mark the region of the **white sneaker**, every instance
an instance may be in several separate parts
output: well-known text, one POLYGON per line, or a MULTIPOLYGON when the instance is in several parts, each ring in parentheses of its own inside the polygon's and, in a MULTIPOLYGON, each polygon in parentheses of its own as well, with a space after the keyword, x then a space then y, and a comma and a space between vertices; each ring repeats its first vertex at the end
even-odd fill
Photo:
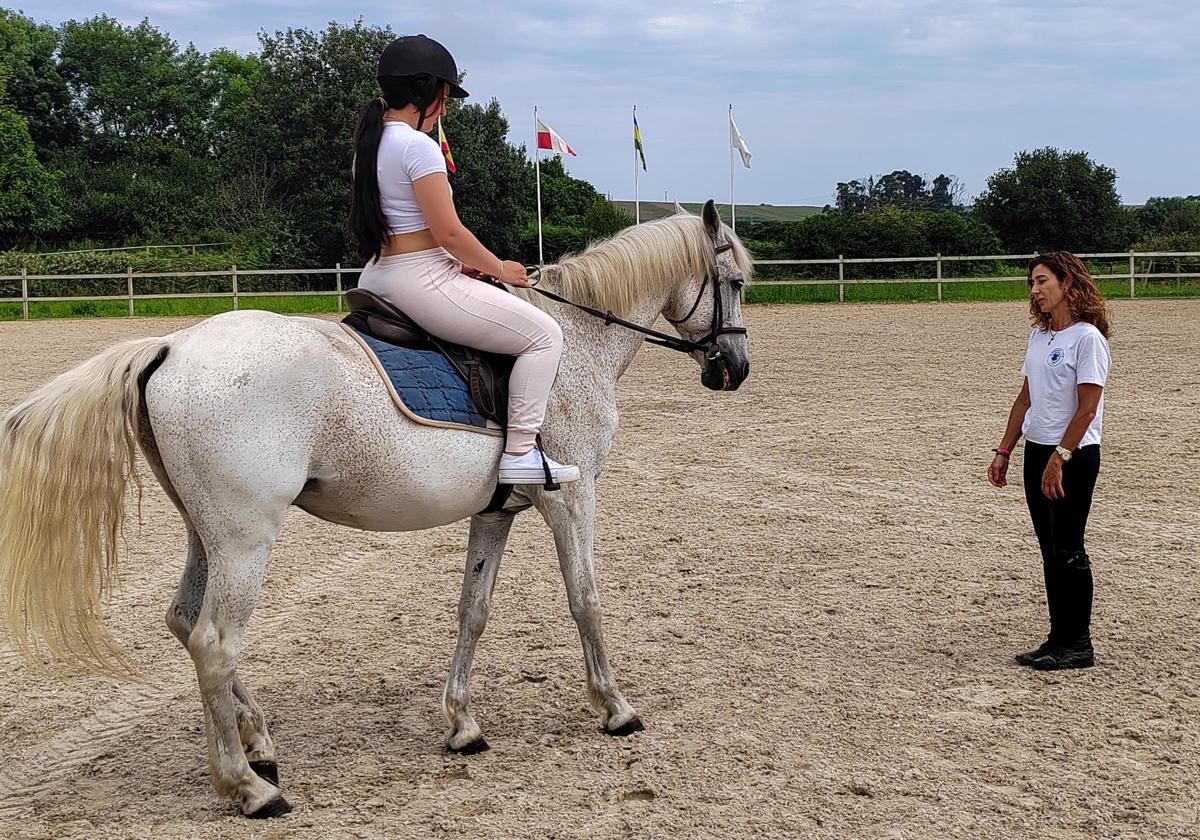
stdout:
MULTIPOLYGON (((537 446, 520 456, 504 453, 499 464, 498 483, 516 485, 545 485, 546 478, 542 462, 543 455, 537 446)), ((560 464, 546 456, 546 462, 550 469, 552 481, 556 483, 564 483, 577 480, 580 474, 577 466, 560 464)))

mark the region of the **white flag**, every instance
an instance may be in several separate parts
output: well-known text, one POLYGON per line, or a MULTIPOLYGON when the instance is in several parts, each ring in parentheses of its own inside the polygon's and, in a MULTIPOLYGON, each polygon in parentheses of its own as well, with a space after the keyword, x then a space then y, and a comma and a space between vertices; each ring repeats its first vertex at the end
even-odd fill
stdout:
POLYGON ((729 118, 730 136, 730 143, 732 148, 738 151, 741 157, 744 167, 750 168, 752 155, 737 127, 730 112, 729 118))

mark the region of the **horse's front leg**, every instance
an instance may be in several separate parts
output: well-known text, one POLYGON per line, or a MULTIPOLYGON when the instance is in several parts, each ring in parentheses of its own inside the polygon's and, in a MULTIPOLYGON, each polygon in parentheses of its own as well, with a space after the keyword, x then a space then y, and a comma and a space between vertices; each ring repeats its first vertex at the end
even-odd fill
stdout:
POLYGON ((455 650, 443 697, 443 711, 450 728, 447 737, 447 746, 452 751, 467 754, 488 750, 488 745, 468 708, 470 671, 477 643, 484 630, 490 609, 495 582, 500 562, 514 518, 511 514, 497 513, 472 517, 464 576, 458 611, 459 632, 455 650))
POLYGON ((538 506, 554 535, 561 570, 566 586, 570 611, 577 625, 581 639, 587 675, 588 693, 591 704, 601 715, 601 721, 607 734, 622 736, 641 730, 643 726, 636 712, 620 693, 608 663, 601 627, 601 618, 593 559, 593 545, 595 522, 595 485, 585 477, 556 492, 539 494, 538 506))

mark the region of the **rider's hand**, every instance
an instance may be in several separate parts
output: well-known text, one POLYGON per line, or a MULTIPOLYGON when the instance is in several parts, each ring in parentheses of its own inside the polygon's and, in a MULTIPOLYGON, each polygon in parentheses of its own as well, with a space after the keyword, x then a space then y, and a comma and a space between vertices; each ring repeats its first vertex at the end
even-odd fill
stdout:
POLYGON ((528 288, 529 286, 524 265, 515 261, 507 260, 502 262, 501 267, 501 276, 497 278, 506 284, 515 286, 528 288))

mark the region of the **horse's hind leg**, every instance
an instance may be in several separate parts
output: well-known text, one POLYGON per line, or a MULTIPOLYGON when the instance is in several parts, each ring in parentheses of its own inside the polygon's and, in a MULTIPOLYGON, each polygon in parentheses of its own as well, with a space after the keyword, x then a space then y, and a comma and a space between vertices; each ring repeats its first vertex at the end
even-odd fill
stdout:
MULTIPOLYGON (((204 600, 208 571, 207 557, 198 533, 189 524, 187 562, 174 598, 166 616, 167 626, 186 649, 204 600)), ((241 682, 235 671, 233 679, 233 693, 237 720, 244 751, 252 769, 263 778, 278 786, 277 754, 265 722, 264 714, 248 690, 241 682)))
POLYGON ((447 745, 451 751, 469 754, 486 750, 488 745, 468 708, 470 671, 477 643, 486 625, 498 568, 514 518, 510 513, 472 517, 464 578, 458 610, 459 630, 455 651, 443 697, 443 712, 450 727, 447 737, 447 745))
POLYGON ((244 748, 238 709, 236 668, 244 640, 245 626, 257 602, 269 556, 286 510, 285 506, 277 511, 259 510, 236 521, 224 520, 220 533, 201 533, 208 567, 203 603, 185 643, 195 665, 205 711, 211 781, 219 794, 238 800, 245 815, 264 818, 287 813, 291 809, 277 787, 260 777, 251 766, 244 748))
MULTIPOLYGON (((159 482, 180 513, 187 527, 188 549, 185 567, 174 598, 166 614, 167 626, 183 646, 185 650, 204 601, 208 572, 208 562, 203 543, 163 463, 161 451, 154 433, 147 406, 143 403, 140 416, 139 442, 149 464, 159 482)), ((233 692, 240 737, 251 768, 265 779, 278 787, 277 756, 261 709, 234 671, 233 692)))

